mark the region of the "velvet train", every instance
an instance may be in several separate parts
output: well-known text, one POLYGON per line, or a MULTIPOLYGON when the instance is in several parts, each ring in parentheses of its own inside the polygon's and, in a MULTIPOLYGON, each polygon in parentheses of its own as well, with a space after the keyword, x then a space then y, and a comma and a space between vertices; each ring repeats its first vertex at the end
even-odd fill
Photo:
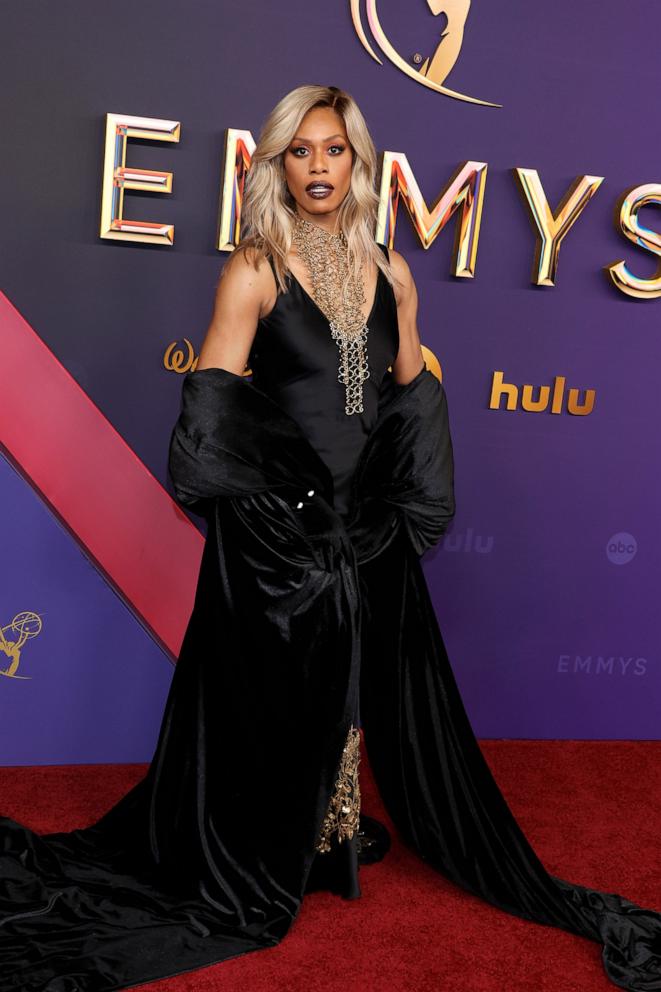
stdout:
POLYGON ((5 992, 108 992, 275 945, 283 939, 299 911, 315 858, 336 858, 340 895, 359 896, 359 870, 346 841, 321 854, 317 848, 346 745, 359 714, 371 766, 384 803, 404 841, 445 877, 509 913, 601 942, 606 973, 616 985, 637 992, 661 991, 661 915, 622 898, 561 880, 546 871, 519 828, 481 754, 456 687, 419 558, 439 541, 454 513, 453 460, 446 399, 442 384, 425 368, 406 386, 385 375, 377 422, 362 451, 352 483, 351 513, 346 521, 334 511, 332 476, 295 421, 248 380, 220 368, 195 371, 184 378, 182 408, 170 442, 169 465, 177 500, 206 519, 207 531, 195 602, 174 675, 153 760, 144 779, 98 821, 86 829, 40 836, 8 818, 0 819, 0 991, 5 992))

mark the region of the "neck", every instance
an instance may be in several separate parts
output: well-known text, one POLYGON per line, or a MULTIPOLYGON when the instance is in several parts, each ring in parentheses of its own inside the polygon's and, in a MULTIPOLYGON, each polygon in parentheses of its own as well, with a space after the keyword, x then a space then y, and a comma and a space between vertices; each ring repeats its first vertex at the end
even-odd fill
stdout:
POLYGON ((316 215, 307 215, 298 210, 296 212, 296 218, 306 222, 318 228, 331 235, 338 235, 341 233, 337 223, 337 216, 325 215, 318 216, 316 215))

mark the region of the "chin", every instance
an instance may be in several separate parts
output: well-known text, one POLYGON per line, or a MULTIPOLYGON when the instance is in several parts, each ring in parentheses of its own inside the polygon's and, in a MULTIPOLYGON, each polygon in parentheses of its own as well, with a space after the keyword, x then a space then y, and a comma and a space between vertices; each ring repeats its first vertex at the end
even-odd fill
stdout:
POLYGON ((304 194, 305 199, 302 205, 309 213, 322 214, 332 212, 338 209, 342 202, 342 198, 335 196, 322 201, 316 201, 304 194))

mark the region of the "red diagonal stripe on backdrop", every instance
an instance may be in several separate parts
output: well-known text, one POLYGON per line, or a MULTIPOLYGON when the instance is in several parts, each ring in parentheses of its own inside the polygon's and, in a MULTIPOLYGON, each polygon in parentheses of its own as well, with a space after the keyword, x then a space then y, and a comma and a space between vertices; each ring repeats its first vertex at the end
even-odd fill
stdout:
POLYGON ((192 608, 204 537, 6 296, 0 291, 0 329, 6 370, 0 392, 0 444, 21 474, 41 496, 114 587, 148 631, 176 659, 192 608))

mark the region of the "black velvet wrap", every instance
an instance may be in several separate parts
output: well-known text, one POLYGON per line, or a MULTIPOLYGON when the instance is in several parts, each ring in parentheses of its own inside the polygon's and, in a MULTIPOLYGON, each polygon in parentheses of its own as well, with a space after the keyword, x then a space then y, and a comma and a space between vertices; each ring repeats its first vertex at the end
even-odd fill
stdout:
POLYGON ((82 830, 40 836, 8 818, 0 819, 0 990, 4 992, 110 992, 274 945, 284 938, 300 907, 348 729, 359 708, 370 762, 387 809, 406 842, 445 877, 508 912, 602 942, 605 972, 616 985, 637 992, 661 991, 661 915, 610 894, 571 884, 548 874, 524 837, 497 786, 472 732, 450 667, 419 558, 439 540, 454 512, 453 463, 445 392, 426 367, 406 386, 385 375, 377 421, 363 449, 353 480, 351 508, 346 519, 334 511, 332 477, 294 419, 244 378, 219 368, 195 371, 184 378, 182 410, 170 440, 170 470, 178 502, 206 518, 208 529, 195 600, 170 691, 154 757, 145 778, 95 824, 82 830))

